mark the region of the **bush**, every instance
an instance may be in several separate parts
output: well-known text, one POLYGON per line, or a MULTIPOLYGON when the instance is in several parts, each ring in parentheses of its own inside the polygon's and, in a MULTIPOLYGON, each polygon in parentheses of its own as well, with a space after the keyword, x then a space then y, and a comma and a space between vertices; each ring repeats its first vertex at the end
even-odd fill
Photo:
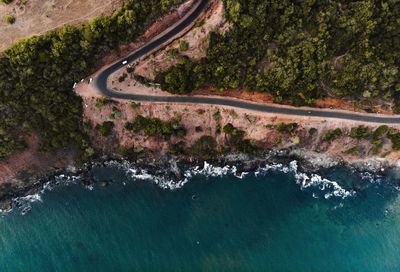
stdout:
POLYGON ((217 144, 214 138, 210 136, 203 136, 197 140, 191 148, 191 154, 197 157, 205 160, 214 158, 217 154, 217 144))
POLYGON ((141 115, 138 115, 133 122, 128 122, 125 124, 125 128, 130 131, 137 133, 143 131, 146 136, 161 136, 167 140, 172 136, 183 137, 186 135, 186 129, 180 124, 179 120, 174 120, 165 122, 157 118, 147 118, 141 115))
POLYGON ((224 133, 227 134, 232 134, 235 128, 234 127, 231 123, 227 123, 229 124, 226 124, 223 128, 224 133))
POLYGON ((131 158, 135 156, 136 154, 134 148, 131 148, 120 145, 119 144, 115 150, 116 153, 122 156, 127 158, 131 158))
POLYGON ((181 52, 186 51, 189 49, 189 45, 187 41, 183 40, 180 40, 179 45, 179 49, 181 52))
POLYGON ((101 98, 97 98, 95 106, 98 108, 101 108, 106 105, 112 102, 112 100, 106 97, 99 97, 101 98))
POLYGON ((8 15, 4 17, 4 21, 9 24, 14 24, 16 20, 16 18, 14 16, 8 15))
POLYGON ((322 136, 322 140, 325 141, 329 142, 334 140, 340 137, 343 133, 341 129, 339 128, 338 128, 334 130, 328 130, 324 132, 322 136))
POLYGON ((244 139, 245 132, 236 128, 230 123, 227 123, 223 128, 224 133, 230 136, 229 143, 230 145, 234 147, 237 151, 245 153, 252 154, 256 153, 258 150, 253 140, 249 139, 244 139))
POLYGON ((96 125, 96 129, 103 137, 107 137, 112 134, 111 133, 114 127, 114 123, 110 121, 105 121, 101 126, 100 124, 96 125))
POLYGON ((118 80, 120 83, 124 81, 126 80, 124 79, 126 79, 128 75, 125 73, 123 73, 118 79, 118 80))
POLYGON ((217 111, 213 114, 213 119, 217 122, 219 122, 220 121, 222 117, 220 111, 219 110, 217 111))
POLYGON ((135 110, 139 108, 140 108, 140 106, 141 104, 134 101, 132 101, 130 105, 133 110, 135 110))
POLYGON ((400 132, 396 132, 398 133, 392 133, 388 135, 388 138, 391 140, 392 144, 392 149, 396 151, 399 151, 400 149, 400 132))
POLYGON ((12 2, 14 0, 0 0, 0 3, 3 3, 8 4, 12 2))
POLYGON ((112 111, 109 117, 110 119, 114 119, 120 117, 121 115, 121 109, 120 111, 117 107, 113 107, 112 110, 112 111))
POLYGON ((372 134, 371 128, 364 126, 361 125, 361 126, 354 128, 351 129, 350 133, 350 137, 356 139, 360 140, 363 139, 368 139, 372 134))
POLYGON ((373 139, 376 140, 380 139, 388 132, 389 128, 387 125, 381 125, 383 126, 379 126, 374 132, 373 135, 373 139))
POLYGON ((172 144, 170 146, 170 150, 169 150, 171 154, 176 155, 185 155, 186 153, 186 145, 184 141, 179 141, 178 143, 172 144))
POLYGON ((313 127, 308 130, 310 131, 308 131, 311 136, 312 136, 318 132, 319 131, 315 128, 313 127))
POLYGON ((276 128, 278 132, 283 133, 292 133, 298 126, 298 124, 296 123, 279 123, 276 128))

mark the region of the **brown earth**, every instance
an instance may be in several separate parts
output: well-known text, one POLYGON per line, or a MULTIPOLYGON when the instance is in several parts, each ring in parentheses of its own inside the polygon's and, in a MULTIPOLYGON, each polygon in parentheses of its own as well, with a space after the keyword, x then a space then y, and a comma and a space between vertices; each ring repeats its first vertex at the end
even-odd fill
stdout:
POLYGON ((186 56, 193 60, 197 60, 206 57, 206 50, 209 45, 208 33, 213 32, 225 33, 229 28, 229 25, 224 17, 224 7, 222 1, 216 0, 212 2, 210 7, 204 14, 200 16, 193 28, 180 38, 176 40, 164 48, 147 57, 140 59, 136 64, 135 74, 153 80, 157 72, 164 71, 177 64, 181 56, 186 56), (180 51, 179 46, 181 42, 186 42, 188 45, 188 49, 184 51, 180 51), (171 56, 170 51, 175 49, 178 53, 177 56, 171 56))
POLYGON ((161 18, 149 26, 144 34, 140 38, 133 42, 128 44, 122 45, 118 48, 117 53, 111 54, 104 57, 98 62, 97 67, 102 68, 100 67, 106 66, 118 60, 123 56, 127 55, 132 52, 138 49, 151 40, 167 29, 175 23, 185 15, 187 11, 189 11, 195 1, 196 0, 188 0, 176 8, 171 11, 165 16, 161 18))
MULTIPOLYGON (((223 133, 217 133, 217 127, 222 128, 226 123, 230 123, 246 132, 246 138, 253 139, 261 148, 276 149, 284 149, 290 147, 296 147, 327 154, 349 161, 384 156, 391 158, 396 158, 400 156, 400 152, 391 152, 391 142, 386 139, 379 154, 375 156, 372 152, 372 143, 367 140, 358 141, 348 136, 350 129, 364 123, 358 122, 334 119, 327 119, 312 117, 301 117, 272 114, 234 108, 204 105, 166 103, 142 103, 139 108, 133 109, 130 101, 118 100, 99 109, 95 106, 96 102, 96 97, 84 97, 85 106, 84 117, 87 122, 91 123, 93 127, 106 121, 113 121, 115 125, 113 134, 108 137, 101 137, 94 129, 90 136, 96 148, 106 151, 111 151, 119 145, 129 148, 139 147, 148 149, 161 154, 168 151, 170 144, 176 143, 183 140, 189 147, 203 135, 212 135, 220 145, 224 144, 227 136, 223 133), (166 141, 158 137, 148 137, 140 133, 135 135, 124 128, 126 122, 134 120, 138 114, 148 117, 155 117, 167 121, 177 118, 181 120, 181 124, 187 129, 187 135, 183 138, 172 137, 170 141, 166 141), (321 136, 326 130, 341 128, 345 135, 330 143, 322 141, 321 136), (280 123, 291 123, 296 122, 299 126, 292 134, 280 133, 273 127, 280 123), (120 110, 120 115, 114 119, 110 116, 112 108, 120 110), (356 146, 359 150, 352 155, 345 152, 356 146), (317 133, 311 136, 308 132, 310 128, 317 128, 317 133)), ((371 129, 376 129, 379 125, 370 124, 371 129)), ((400 130, 400 125, 395 128, 400 130)))
POLYGON ((95 17, 102 15, 110 15, 122 2, 122 0, 15 0, 9 5, 0 3, 0 51, 1 51, 12 45, 16 40, 34 35, 39 35, 51 30, 58 28, 66 24, 76 24, 81 23, 95 17), (7 15, 12 15, 16 18, 16 22, 11 25, 4 22, 3 17, 7 15))
POLYGON ((0 184, 1 184, 11 179, 22 177, 28 177, 34 174, 35 176, 43 174, 50 170, 57 168, 64 168, 74 163, 74 149, 59 150, 58 152, 46 153, 39 151, 39 139, 37 135, 31 134, 26 137, 26 142, 29 147, 25 150, 14 154, 6 160, 0 162, 0 184))

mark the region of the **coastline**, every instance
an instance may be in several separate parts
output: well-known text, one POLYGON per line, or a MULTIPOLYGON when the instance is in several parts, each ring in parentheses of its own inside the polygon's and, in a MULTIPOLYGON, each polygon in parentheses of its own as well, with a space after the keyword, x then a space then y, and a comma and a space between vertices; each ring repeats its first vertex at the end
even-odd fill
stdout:
MULTIPOLYGON (((39 194, 44 192, 47 187, 78 182, 87 188, 94 185, 105 187, 112 181, 106 180, 93 180, 92 171, 97 168, 108 167, 119 167, 134 179, 157 183, 160 188, 173 190, 181 188, 194 174, 217 176, 232 174, 239 178, 251 173, 256 174, 262 171, 272 169, 285 172, 294 171, 303 187, 307 187, 316 182, 330 182, 329 186, 335 183, 324 179, 324 173, 335 168, 345 168, 373 179, 377 177, 381 178, 393 171, 400 173, 400 161, 388 159, 367 159, 348 161, 329 155, 317 153, 297 148, 291 148, 277 151, 270 150, 256 156, 242 153, 232 153, 217 157, 212 160, 205 160, 188 157, 184 158, 170 155, 164 156, 145 155, 134 159, 126 158, 113 154, 98 154, 97 158, 86 163, 79 167, 71 165, 49 171, 45 174, 37 175, 24 174, 18 179, 12 179, 8 186, 0 188, 0 213, 7 213, 20 206, 22 197, 29 201, 40 200, 39 194)), ((353 193, 338 187, 338 196, 344 198, 353 193)))
MULTIPOLYGON (((84 102, 84 120, 94 128, 112 122, 115 127, 109 138, 103 137, 94 129, 88 133, 94 148, 100 158, 86 163, 82 168, 73 167, 73 159, 64 160, 58 157, 56 165, 43 163, 40 171, 28 164, 20 169, 16 168, 7 175, 0 176, 0 200, 10 203, 11 199, 34 192, 41 188, 46 181, 57 175, 82 175, 81 183, 89 184, 93 181, 86 175, 92 168, 112 161, 131 164, 146 170, 151 175, 160 175, 167 169, 166 178, 176 180, 182 178, 182 169, 204 165, 204 161, 187 157, 167 155, 167 148, 184 140, 189 149, 202 136, 212 136, 220 147, 228 143, 229 135, 221 133, 221 128, 229 123, 244 133, 249 141, 254 141, 262 151, 262 155, 255 156, 238 153, 230 153, 207 162, 217 167, 235 166, 237 172, 253 172, 267 164, 289 165, 291 161, 298 161, 299 171, 306 173, 318 173, 325 168, 342 166, 382 173, 387 168, 400 168, 400 151, 389 152, 390 144, 388 139, 382 139, 379 155, 372 156, 372 142, 348 137, 352 128, 364 126, 364 122, 333 119, 311 116, 292 116, 281 114, 265 113, 225 106, 209 106, 179 103, 157 104, 148 103, 133 109, 130 101, 112 100, 99 108, 97 104, 100 94, 91 84, 82 83, 77 85, 76 93, 82 97, 84 102), (160 136, 150 136, 139 133, 133 134, 125 129, 125 125, 140 115, 149 118, 158 118, 165 122, 179 119, 189 134, 185 137, 174 137, 167 141, 160 136), (125 160, 113 153, 116 147, 122 147, 127 149, 142 148, 160 152, 156 155, 146 155, 134 160, 125 160), (326 132, 333 130, 338 127, 343 130, 343 139, 325 142, 321 140, 326 132), (296 129, 287 133, 277 132, 276 126, 296 121, 296 129), (360 149, 356 154, 350 153, 353 148, 360 149), (311 128, 317 130, 315 137, 310 132, 311 128), (29 174, 33 172, 41 173, 37 175, 29 174)), ((122 55, 137 48, 161 34, 164 30, 183 17, 193 2, 190 1, 153 25, 139 41, 121 48, 122 55)), ((202 16, 209 19, 212 15, 216 17, 214 24, 226 26, 226 21, 218 19, 223 7, 216 5, 202 16)), ((175 50, 179 43, 177 38, 187 37, 193 25, 175 37, 175 50)), ((138 90, 146 93, 150 90, 159 96, 158 89, 142 86, 138 90)), ((100 64, 112 63, 118 56, 110 56, 103 59, 100 64)), ((36 161, 42 154, 30 154, 26 160, 36 161)), ((377 129, 379 124, 372 124, 370 129, 377 129)), ((199 94, 205 96, 214 94, 205 92, 199 94)), ((118 77, 122 70, 113 75, 118 77)), ((51 158, 53 154, 43 155, 51 158)), ((145 61, 149 57, 145 57, 140 61, 145 61)), ((162 92, 161 95, 172 96, 162 92)), ((399 128, 397 123, 392 127, 399 128)), ((130 85, 132 81, 123 83, 130 85)), ((94 76, 103 70, 101 68, 94 76)), ((250 100, 255 97, 246 97, 250 100)))

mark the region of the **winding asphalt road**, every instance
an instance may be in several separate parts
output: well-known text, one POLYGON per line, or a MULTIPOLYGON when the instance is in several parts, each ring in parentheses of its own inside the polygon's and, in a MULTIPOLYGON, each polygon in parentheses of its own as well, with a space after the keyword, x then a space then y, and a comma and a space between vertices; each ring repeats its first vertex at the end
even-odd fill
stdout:
POLYGON ((200 104, 207 104, 223 106, 228 106, 269 113, 291 115, 343 119, 353 121, 359 121, 369 123, 396 124, 400 124, 400 115, 388 116, 372 114, 362 114, 343 111, 326 110, 302 108, 286 107, 254 103, 236 99, 196 96, 160 96, 132 94, 117 92, 112 90, 107 87, 107 80, 110 75, 123 67, 126 63, 130 63, 149 53, 172 40, 178 34, 196 20, 208 5, 209 0, 200 0, 198 6, 184 19, 173 28, 162 36, 150 42, 131 54, 127 57, 109 67, 102 72, 94 79, 94 83, 97 88, 104 96, 121 99, 126 99, 138 101, 155 102, 187 103, 200 104))

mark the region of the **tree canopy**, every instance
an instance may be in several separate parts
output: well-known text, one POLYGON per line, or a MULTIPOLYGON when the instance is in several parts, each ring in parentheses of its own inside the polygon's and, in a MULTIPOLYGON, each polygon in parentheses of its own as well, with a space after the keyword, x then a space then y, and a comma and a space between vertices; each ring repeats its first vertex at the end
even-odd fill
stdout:
POLYGON ((23 134, 30 131, 37 132, 41 137, 41 146, 43 150, 50 150, 66 146, 70 144, 76 144, 85 149, 89 144, 83 132, 82 115, 82 100, 74 94, 72 86, 95 70, 95 62, 105 54, 109 53, 120 45, 131 41, 143 33, 147 25, 162 15, 181 0, 126 0, 121 7, 110 16, 96 18, 87 23, 77 26, 66 26, 56 31, 50 32, 44 35, 31 37, 20 41, 0 54, 0 159, 5 158, 17 149, 23 147, 23 134))
POLYGON ((207 57, 199 62, 180 64, 161 74, 157 78, 165 90, 181 93, 205 86, 227 89, 243 89, 274 94, 276 102, 286 102, 296 105, 312 105, 315 99, 327 96, 342 97, 386 98, 395 100, 400 111, 400 2, 393 0, 365 0, 355 1, 333 0, 307 0, 303 1, 277 0, 262 1, 252 0, 224 0, 226 15, 233 28, 225 34, 211 33, 207 57))

